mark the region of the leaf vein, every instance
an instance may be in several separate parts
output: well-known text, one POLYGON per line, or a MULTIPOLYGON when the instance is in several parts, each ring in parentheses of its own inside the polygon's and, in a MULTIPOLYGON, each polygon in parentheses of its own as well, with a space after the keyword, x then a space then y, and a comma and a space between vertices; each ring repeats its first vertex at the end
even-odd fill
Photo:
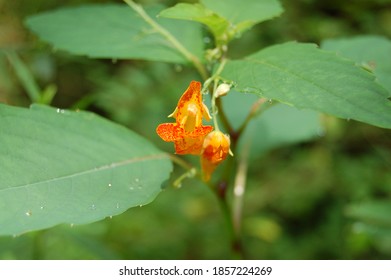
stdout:
POLYGON ((160 153, 158 154, 148 155, 124 160, 104 165, 98 167, 94 167, 90 169, 70 174, 40 181, 18 186, 11 186, 1 189, 0 193, 7 190, 12 189, 24 188, 31 187, 32 185, 44 183, 49 183, 60 180, 64 180, 75 177, 85 175, 110 169, 112 169, 131 164, 145 161, 156 160, 169 159, 169 156, 165 153, 160 153))

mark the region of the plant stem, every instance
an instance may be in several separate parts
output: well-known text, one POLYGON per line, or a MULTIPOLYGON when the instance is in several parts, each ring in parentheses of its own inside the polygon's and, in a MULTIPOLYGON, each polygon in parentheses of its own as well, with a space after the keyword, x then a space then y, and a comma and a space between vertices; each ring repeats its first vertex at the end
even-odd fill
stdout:
POLYGON ((221 99, 219 97, 216 101, 216 105, 219 115, 220 120, 222 124, 228 132, 229 135, 231 135, 231 138, 235 133, 235 132, 228 119, 227 116, 224 111, 221 103, 221 99))
POLYGON ((206 87, 207 86, 212 82, 214 83, 213 86, 211 103, 212 107, 212 113, 214 116, 214 123, 216 130, 219 130, 219 128, 216 116, 218 113, 220 117, 220 119, 230 135, 232 134, 233 130, 233 129, 228 120, 223 110, 222 109, 220 98, 215 94, 220 80, 220 75, 224 68, 226 64, 227 60, 225 57, 223 57, 219 66, 215 73, 205 82, 206 87))
POLYGON ((242 259, 244 258, 243 249, 241 245, 240 237, 236 234, 234 229, 231 210, 227 201, 226 197, 226 193, 228 185, 228 181, 226 179, 224 175, 221 180, 215 185, 210 185, 210 189, 214 191, 218 200, 220 208, 224 217, 224 219, 228 232, 231 244, 231 248, 233 253, 235 253, 234 259, 238 258, 242 259))
POLYGON ((212 97, 211 103, 212 109, 213 121, 215 128, 216 131, 220 131, 218 124, 217 118, 218 110, 217 106, 216 105, 216 101, 217 97, 215 95, 216 90, 218 85, 218 81, 216 78, 214 81, 212 97))
POLYGON ((199 59, 192 53, 181 44, 168 30, 164 28, 160 25, 147 14, 141 5, 135 3, 131 0, 122 0, 127 4, 136 12, 152 27, 159 33, 168 41, 188 60, 193 64, 201 76, 204 81, 208 78, 208 73, 206 69, 199 59))
POLYGON ((248 166, 248 156, 250 147, 250 143, 246 143, 243 148, 238 161, 238 166, 234 184, 233 194, 232 213, 232 222, 236 238, 239 238, 241 234, 241 227, 242 213, 243 201, 246 185, 247 174, 248 166))
POLYGON ((243 253, 241 243, 239 238, 235 231, 233 223, 231 216, 231 212, 227 202, 225 199, 219 199, 220 204, 220 208, 221 208, 228 228, 230 237, 232 252, 238 255, 234 258, 240 257, 239 258, 243 259, 243 253))
POLYGON ((194 167, 186 161, 179 157, 175 155, 171 154, 167 154, 168 156, 172 161, 180 166, 185 169, 189 171, 193 169, 194 169, 194 167))
POLYGON ((240 135, 244 130, 247 126, 251 119, 258 114, 262 106, 268 102, 268 99, 264 98, 260 98, 253 104, 249 113, 246 118, 242 124, 236 132, 236 134, 240 135))

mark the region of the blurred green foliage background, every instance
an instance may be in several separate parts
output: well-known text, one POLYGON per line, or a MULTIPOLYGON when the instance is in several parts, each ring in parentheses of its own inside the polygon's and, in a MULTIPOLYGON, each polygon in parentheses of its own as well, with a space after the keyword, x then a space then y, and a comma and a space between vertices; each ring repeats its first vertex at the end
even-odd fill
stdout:
MULTIPOLYGON (((245 199, 243 226, 243 240, 247 259, 391 259, 391 131, 356 122, 324 116, 325 134, 310 142, 277 149, 251 162, 245 199)), ((51 9, 88 3, 122 2, 113 0, 70 0, 66 1, 42 0, 27 1, 17 0, 0 0, 0 50, 16 50, 42 88, 53 85, 58 89, 51 105, 62 108, 78 108, 93 111, 128 127, 149 139, 164 150, 173 152, 172 146, 161 141, 155 133, 155 128, 174 109, 177 99, 192 79, 199 79, 195 71, 184 66, 138 61, 93 60, 54 50, 40 41, 24 27, 23 21, 27 16, 51 9)), ((15 237, 0 237, 0 259, 232 259, 227 230, 217 200, 208 188, 195 181, 188 180, 180 189, 166 188, 153 203, 139 208, 130 209, 123 214, 100 222, 81 226, 64 225, 15 237)), ((354 36, 360 34, 376 34, 391 38, 391 0, 328 1, 324 0, 282 0, 285 11, 280 18, 258 25, 240 39, 233 42, 230 48, 230 56, 234 58, 248 54, 268 45, 293 40, 318 43, 327 38, 354 36)), ((0 51, 0 102, 20 106, 29 106, 30 99, 6 57, 0 51)), ((143 0, 143 4, 163 3, 170 6, 178 1, 143 0)))

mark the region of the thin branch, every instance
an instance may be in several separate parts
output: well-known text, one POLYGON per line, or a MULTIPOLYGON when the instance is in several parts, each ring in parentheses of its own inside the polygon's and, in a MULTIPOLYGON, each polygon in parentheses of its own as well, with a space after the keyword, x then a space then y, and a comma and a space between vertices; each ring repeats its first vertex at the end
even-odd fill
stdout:
POLYGON ((244 130, 253 117, 257 115, 263 104, 264 105, 267 101, 268 103, 268 99, 264 98, 260 98, 253 104, 249 113, 244 121, 237 131, 236 133, 237 135, 241 135, 244 130))
POLYGON ((177 156, 172 154, 168 154, 170 159, 175 163, 180 166, 186 170, 187 171, 180 176, 173 182, 173 186, 177 188, 181 187, 183 180, 187 179, 188 178, 194 178, 196 175, 201 181, 201 175, 194 166, 189 163, 181 158, 177 156))
POLYGON ((15 52, 11 51, 7 52, 6 53, 7 57, 9 61, 13 67, 18 78, 24 88, 32 103, 41 101, 41 91, 37 83, 33 77, 29 69, 28 68, 15 52))
MULTIPOLYGON (((213 82, 213 89, 211 97, 212 98, 211 103, 212 101, 212 112, 214 116, 214 120, 216 115, 219 114, 220 119, 225 128, 227 129, 229 134, 232 135, 234 131, 221 105, 221 101, 219 97, 215 95, 215 92, 217 88, 218 84, 220 80, 220 75, 222 72, 227 62, 227 58, 223 57, 221 60, 220 64, 213 76, 208 79, 205 83, 205 86, 209 86, 210 83, 213 82)), ((218 125, 216 119, 215 122, 216 130, 218 130, 218 125)))
POLYGON ((206 69, 199 59, 192 53, 181 44, 168 30, 164 28, 160 25, 147 14, 141 5, 135 3, 131 0, 122 0, 127 4, 136 12, 152 27, 159 33, 164 37, 188 60, 193 64, 201 76, 204 81, 208 78, 208 73, 206 69))

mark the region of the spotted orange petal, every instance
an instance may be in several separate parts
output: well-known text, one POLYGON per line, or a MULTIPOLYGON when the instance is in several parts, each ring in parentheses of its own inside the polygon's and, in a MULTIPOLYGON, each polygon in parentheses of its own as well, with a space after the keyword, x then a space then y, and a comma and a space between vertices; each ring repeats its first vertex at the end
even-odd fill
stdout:
POLYGON ((174 140, 176 154, 187 154, 200 155, 202 150, 203 144, 205 137, 213 128, 212 126, 204 126, 197 128, 193 133, 189 134, 185 134, 185 136, 179 140, 175 141, 174 140))
POLYGON ((179 125, 175 123, 163 123, 158 126, 156 130, 157 134, 165 141, 168 142, 172 142, 177 141, 183 138, 184 136, 184 129, 179 125))
POLYGON ((192 132, 188 133, 186 131, 185 135, 189 137, 195 138, 200 136, 204 136, 204 137, 213 130, 213 126, 206 125, 208 126, 200 126, 195 128, 192 132))
POLYGON ((181 125, 188 132, 194 131, 194 128, 201 126, 203 117, 207 120, 211 119, 208 109, 202 101, 201 87, 201 83, 197 81, 191 81, 189 86, 178 101, 178 104, 175 110, 170 116, 175 118, 177 123, 181 125))
POLYGON ((204 136, 202 136, 195 138, 185 137, 179 140, 174 142, 175 152, 177 154, 189 154, 198 155, 201 153, 204 136))

